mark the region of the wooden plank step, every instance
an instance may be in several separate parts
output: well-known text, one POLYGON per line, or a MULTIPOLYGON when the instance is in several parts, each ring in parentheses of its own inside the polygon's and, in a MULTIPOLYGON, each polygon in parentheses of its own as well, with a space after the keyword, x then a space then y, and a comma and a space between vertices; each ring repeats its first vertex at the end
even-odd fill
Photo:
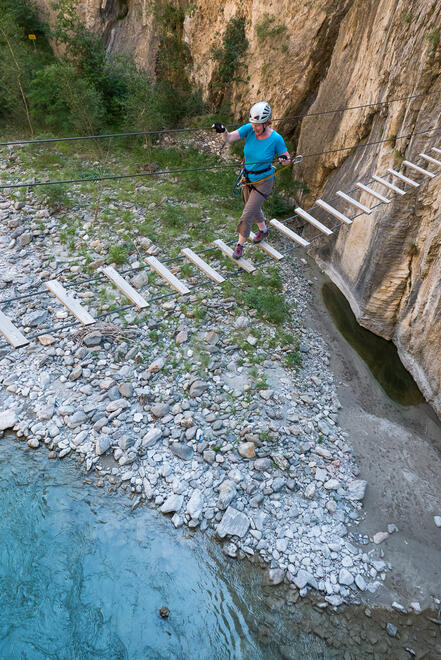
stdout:
POLYGON ((397 193, 397 194, 404 195, 406 194, 406 191, 399 188, 393 184, 378 176, 373 174, 372 178, 379 183, 397 193))
POLYGON ((431 150, 436 152, 437 153, 441 154, 441 150, 440 148, 432 147, 431 150))
POLYGON ((101 271, 124 295, 140 309, 149 307, 149 303, 111 266, 102 268, 101 271))
POLYGON ((78 303, 79 302, 69 295, 60 282, 56 280, 50 280, 46 282, 46 286, 48 289, 83 325, 90 325, 96 322, 95 320, 83 306, 78 303))
MULTIPOLYGON (((259 243, 255 244, 270 256, 276 260, 279 261, 284 258, 284 255, 274 248, 267 242, 267 241, 263 240, 259 243)), ((255 236, 255 234, 251 231, 249 238, 252 242, 255 236)))
POLYGON ((402 164, 424 175, 428 176, 432 178, 435 177, 435 174, 407 160, 404 160, 402 164))
POLYGON ((240 267, 244 270, 249 273, 255 271, 255 266, 250 262, 245 260, 243 257, 238 260, 233 259, 233 251, 222 239, 217 239, 212 243, 221 250, 224 255, 230 258, 240 267))
POLYGON ((345 224, 352 224, 352 220, 342 213, 321 199, 317 199, 316 204, 335 217, 345 224))
POLYGON ((300 207, 295 208, 295 212, 301 217, 318 229, 323 233, 327 235, 331 235, 332 231, 307 212, 300 207))
POLYGON ((421 153, 418 155, 431 163, 436 165, 441 166, 441 161, 438 160, 424 153, 421 153))
POLYGON ((5 338, 12 347, 16 349, 25 346, 29 344, 29 342, 19 330, 14 326, 6 315, 0 310, 0 332, 5 338))
POLYGON ((297 243, 303 247, 307 247, 310 243, 306 240, 277 220, 273 218, 269 223, 276 228, 287 237, 297 243))
POLYGON ((154 270, 165 280, 181 295, 185 295, 190 293, 190 289, 186 285, 185 283, 179 280, 176 276, 172 274, 170 270, 165 267, 156 257, 151 256, 146 259, 146 263, 148 263, 151 267, 154 270))
POLYGON ((413 180, 405 176, 399 172, 391 168, 387 168, 387 172, 400 179, 406 183, 413 186, 414 187, 418 187, 421 185, 420 184, 413 180))
POLYGON ((189 248, 183 248, 181 252, 184 256, 206 274, 210 279, 219 284, 225 281, 225 278, 201 258, 192 250, 189 248))
POLYGON ((368 207, 362 204, 345 193, 341 191, 337 191, 337 195, 363 212, 367 214, 371 214, 372 210, 368 207))
POLYGON ((392 200, 389 199, 365 185, 360 182, 356 182, 356 186, 382 202, 387 204, 391 203, 392 200))

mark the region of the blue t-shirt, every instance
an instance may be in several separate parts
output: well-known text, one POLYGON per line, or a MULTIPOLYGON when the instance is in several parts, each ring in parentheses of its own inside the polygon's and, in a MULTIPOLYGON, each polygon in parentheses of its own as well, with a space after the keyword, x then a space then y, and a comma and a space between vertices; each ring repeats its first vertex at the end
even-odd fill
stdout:
POLYGON ((250 123, 241 126, 238 130, 240 137, 245 140, 244 151, 245 162, 244 165, 248 173, 248 177, 250 181, 257 181, 261 179, 274 174, 275 170, 271 164, 275 156, 281 155, 287 151, 285 143, 281 135, 273 130, 270 136, 261 141, 257 138, 250 123), (264 169, 269 166, 268 170, 263 173, 255 175, 252 171, 259 171, 264 169))

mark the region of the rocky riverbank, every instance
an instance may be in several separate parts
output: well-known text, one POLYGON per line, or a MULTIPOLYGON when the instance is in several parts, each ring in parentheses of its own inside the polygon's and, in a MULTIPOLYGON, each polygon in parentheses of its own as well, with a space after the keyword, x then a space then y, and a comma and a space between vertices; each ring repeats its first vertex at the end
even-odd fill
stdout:
MULTIPOLYGON (((171 524, 208 532, 221 541, 227 557, 249 557, 266 567, 266 581, 273 585, 287 582, 303 597, 311 588, 321 592, 323 608, 361 599, 363 592, 376 592, 392 568, 380 543, 397 530, 393 522, 369 537, 356 531, 363 516, 362 504, 367 486, 353 458, 351 441, 337 423, 340 406, 329 365, 330 357, 322 337, 302 322, 309 299, 309 286, 300 257, 286 259, 280 266, 285 298, 293 314, 282 335, 258 317, 253 309, 238 305, 237 298, 211 286, 188 298, 157 300, 141 318, 131 309, 86 329, 77 327, 51 332, 54 321, 67 319, 67 312, 49 294, 13 301, 1 308, 26 335, 41 332, 42 337, 16 352, 3 347, 0 354, 0 432, 10 428, 32 448, 47 447, 49 460, 75 456, 87 472, 96 471, 101 486, 124 489, 133 498, 133 508, 147 503, 171 518, 171 524), (297 360, 286 361, 296 348, 297 360)), ((32 293, 53 277, 72 285, 94 315, 110 306, 97 307, 96 296, 81 284, 82 268, 66 254, 59 240, 61 215, 50 211, 29 195, 24 202, 5 196, 0 200, 0 301, 32 293)), ((125 275, 140 291, 149 284, 139 251, 128 258, 132 272, 125 275)), ((85 241, 94 244, 93 228, 84 213, 85 241)), ((140 242, 138 247, 166 257, 151 241, 140 242)), ((418 602, 394 605, 419 610, 418 602)), ((131 208, 140 219, 144 210, 131 208)), ((128 204, 115 209, 123 214, 128 204)), ((240 288, 242 275, 233 284, 240 288)))
MULTIPOLYGON (((257 557, 269 566, 268 580, 276 584, 285 579, 305 593, 310 586, 323 592, 325 601, 335 606, 367 589, 376 590, 388 569, 381 548, 356 533, 366 482, 357 479, 357 468, 352 460, 350 443, 338 426, 338 402, 329 365, 329 355, 321 338, 300 323, 309 290, 297 259, 283 267, 290 306, 297 306, 294 325, 301 340, 302 367, 296 370, 281 367, 285 347, 278 347, 269 355, 259 347, 259 336, 271 331, 246 308, 237 313, 236 301, 211 288, 202 302, 208 313, 202 325, 181 311, 182 300, 168 301, 152 309, 145 327, 126 325, 128 317, 118 317, 109 324, 78 333, 78 327, 53 337, 48 332, 43 346, 34 340, 29 349, 2 352, 0 379, 2 383, 0 429, 11 428, 33 448, 46 444, 49 459, 77 455, 87 471, 96 470, 105 482, 133 492, 133 507, 147 501, 171 516, 172 525, 211 530, 223 541, 226 555, 257 557), (237 342, 237 335, 254 347, 255 365, 243 358, 237 342), (160 345, 153 344, 149 333, 160 328, 160 345), (124 337, 129 332, 136 334, 136 345, 124 337), (209 358, 201 376, 201 355, 209 358), (148 361, 139 357, 140 347, 146 350, 148 361)), ((2 298, 22 294, 38 278, 45 279, 42 257, 51 258, 50 235, 57 231, 57 218, 35 205, 14 204, 3 198, 1 258, 2 298), (36 217, 45 217, 46 230, 38 229, 36 217)), ((37 297, 33 311, 28 308, 21 320, 25 328, 39 329, 52 311, 37 297)), ((51 263, 59 271, 63 257, 51 263)))

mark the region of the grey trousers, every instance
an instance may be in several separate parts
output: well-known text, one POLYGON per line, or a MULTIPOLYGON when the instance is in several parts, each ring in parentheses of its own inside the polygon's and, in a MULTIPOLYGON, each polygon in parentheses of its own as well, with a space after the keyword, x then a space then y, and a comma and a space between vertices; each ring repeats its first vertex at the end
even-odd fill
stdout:
POLYGON ((265 217, 262 211, 262 206, 265 198, 257 190, 268 196, 272 190, 274 185, 274 177, 260 183, 252 185, 257 189, 256 191, 250 186, 244 186, 242 189, 242 198, 245 205, 237 226, 236 231, 247 239, 250 234, 253 222, 260 223, 265 222, 265 217))

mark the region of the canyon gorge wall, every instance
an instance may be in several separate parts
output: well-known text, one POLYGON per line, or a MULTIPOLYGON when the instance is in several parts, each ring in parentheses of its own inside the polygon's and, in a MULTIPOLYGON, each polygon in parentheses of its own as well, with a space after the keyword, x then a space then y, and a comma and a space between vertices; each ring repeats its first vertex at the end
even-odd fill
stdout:
MULTIPOLYGON (((441 49, 440 45, 441 3, 424 0, 280 0, 276 3, 257 0, 196 0, 174 0, 168 4, 182 11, 182 38, 188 45, 191 60, 188 75, 212 107, 227 99, 238 122, 246 120, 249 105, 263 98, 269 101, 277 118, 306 113, 323 113, 333 109, 425 94, 411 99, 287 121, 274 125, 292 140, 298 153, 306 156, 295 172, 310 188, 300 201, 303 207, 311 206, 318 196, 330 201, 338 190, 349 191, 357 181, 369 182, 373 173, 383 174, 388 167, 399 168, 404 158, 415 161, 423 151, 441 159, 429 148, 441 145, 441 49), (222 40, 232 19, 240 19, 247 45, 230 84, 219 85, 219 59, 212 56, 214 49, 222 48, 222 40), (343 149, 348 146, 389 139, 384 143, 364 148, 343 149), (306 155, 327 150, 333 153, 312 157, 306 155), (400 139, 412 133, 422 134, 400 139)), ((426 398, 441 417, 441 176, 431 181, 405 168, 404 173, 421 181, 421 186, 385 205, 314 244, 314 257, 345 294, 360 324, 395 343, 404 364, 414 376, 426 398)), ((100 34, 110 52, 131 52, 150 78, 155 78, 161 29, 155 18, 155 2, 144 0, 80 0, 78 7, 86 26, 100 34)), ((376 200, 364 193, 354 196, 371 207, 376 200)), ((40 6, 51 14, 50 0, 39 0, 40 6)), ((334 206, 350 214, 352 210, 341 201, 334 206)), ((329 225, 329 216, 313 212, 329 225)), ((375 185, 378 192, 387 190, 375 185)))

